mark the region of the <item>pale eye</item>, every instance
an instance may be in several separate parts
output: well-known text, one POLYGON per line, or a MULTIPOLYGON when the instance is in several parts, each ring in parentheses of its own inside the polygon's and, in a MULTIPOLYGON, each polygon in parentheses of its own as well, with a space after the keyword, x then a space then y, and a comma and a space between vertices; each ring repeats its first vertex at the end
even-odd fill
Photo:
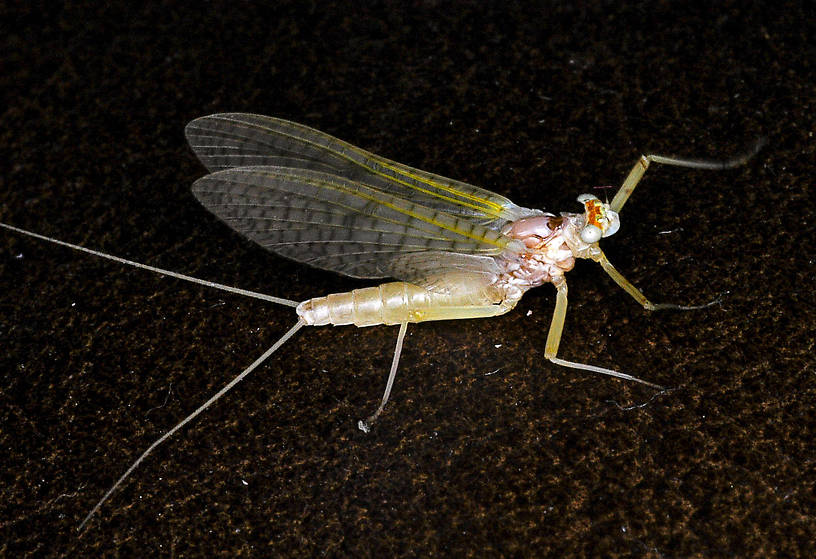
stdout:
POLYGON ((590 244, 594 243, 599 241, 602 236, 602 232, 601 229, 594 225, 588 225, 582 229, 580 236, 583 242, 590 244))

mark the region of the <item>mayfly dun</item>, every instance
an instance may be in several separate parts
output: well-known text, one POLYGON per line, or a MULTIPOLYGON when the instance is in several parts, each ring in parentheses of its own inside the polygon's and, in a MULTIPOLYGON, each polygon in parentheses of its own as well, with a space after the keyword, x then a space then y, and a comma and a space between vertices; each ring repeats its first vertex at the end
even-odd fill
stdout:
POLYGON ((229 113, 195 119, 185 129, 191 147, 210 173, 195 182, 192 189, 198 201, 233 229, 281 256, 319 268, 356 278, 401 280, 298 302, 229 287, 123 259, 6 225, 6 229, 154 272, 294 307, 299 320, 274 345, 219 391, 146 449, 95 505, 79 526, 80 531, 125 479, 158 446, 242 380, 304 326, 341 325, 399 325, 396 346, 384 393, 374 413, 357 425, 367 433, 389 400, 408 324, 429 321, 494 317, 512 310, 527 290, 549 282, 556 287, 556 300, 543 355, 554 364, 608 375, 658 388, 655 384, 614 370, 559 358, 558 353, 567 307, 566 274, 580 257, 594 261, 646 310, 701 308, 651 302, 608 261, 598 242, 619 230, 619 213, 652 162, 698 169, 728 169, 745 163, 762 145, 747 154, 722 162, 649 155, 641 156, 610 203, 586 193, 577 197, 583 212, 554 214, 518 206, 497 193, 393 162, 306 126, 267 116, 229 113))

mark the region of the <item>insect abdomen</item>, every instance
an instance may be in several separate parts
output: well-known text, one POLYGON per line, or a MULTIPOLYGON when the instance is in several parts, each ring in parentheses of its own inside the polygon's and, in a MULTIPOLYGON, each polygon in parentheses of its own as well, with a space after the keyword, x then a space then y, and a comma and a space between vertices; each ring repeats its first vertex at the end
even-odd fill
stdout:
POLYGON ((301 303, 295 311, 310 326, 353 324, 357 326, 394 325, 406 322, 412 322, 493 316, 503 314, 514 307, 517 300, 507 301, 498 290, 474 285, 469 289, 465 288, 456 293, 437 293, 413 284, 402 282, 392 282, 373 287, 360 289, 311 299, 301 303))
POLYGON ((344 325, 369 326, 381 324, 391 325, 403 322, 415 322, 421 320, 420 309, 429 307, 430 293, 423 288, 403 282, 391 282, 375 287, 357 289, 349 292, 333 294, 308 300, 297 306, 297 313, 308 325, 344 325))

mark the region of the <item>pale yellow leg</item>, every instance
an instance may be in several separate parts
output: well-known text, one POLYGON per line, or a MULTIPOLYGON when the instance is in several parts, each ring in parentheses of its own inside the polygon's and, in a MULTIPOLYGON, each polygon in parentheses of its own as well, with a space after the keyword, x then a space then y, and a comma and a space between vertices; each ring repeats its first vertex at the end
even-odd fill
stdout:
POLYGON ((629 294, 641 305, 647 310, 663 310, 667 309, 682 310, 692 310, 706 308, 719 302, 719 298, 702 305, 688 306, 662 303, 656 304, 649 301, 643 294, 643 293, 632 284, 618 271, 614 267, 609 261, 603 252, 599 252, 598 256, 593 256, 593 260, 597 261, 608 275, 623 289, 629 294))
POLYGON ((714 160, 690 159, 657 155, 645 155, 641 156, 610 203, 610 208, 616 212, 620 211, 630 196, 648 168, 651 162, 680 167, 709 170, 725 170, 743 165, 757 153, 765 143, 765 138, 760 138, 749 152, 740 155, 727 160, 718 161, 714 160))
POLYGON ((565 320, 568 300, 567 295, 568 291, 566 282, 563 277, 555 283, 557 290, 556 303, 545 346, 545 357, 552 362, 565 367, 593 372, 607 375, 644 384, 659 389, 664 389, 660 386, 632 376, 609 369, 581 363, 573 362, 561 359, 556 356, 559 346, 565 320))
MULTIPOLYGON (((496 316, 506 313, 515 306, 515 302, 510 302, 501 305, 493 304, 465 306, 436 307, 423 312, 422 320, 437 320, 483 318, 496 316)), ((401 322, 391 366, 385 390, 380 404, 374 413, 365 420, 358 420, 358 428, 364 432, 368 433, 371 427, 383 410, 389 399, 398 367, 404 340, 407 330, 408 322, 401 322)))
POLYGON ((390 396, 390 394, 396 374, 400 358, 404 340, 407 330, 408 323, 404 322, 400 324, 397 341, 390 371, 385 390, 380 404, 375 412, 365 420, 358 420, 358 428, 367 434, 370 430, 371 426, 383 410, 390 396))
POLYGON ((568 290, 566 281, 562 277, 560 282, 556 286, 557 289, 556 302, 545 346, 545 357, 551 360, 556 357, 558 350, 565 320, 568 300, 568 290))
POLYGON ((619 190, 618 190, 610 204, 610 209, 616 212, 619 212, 630 196, 648 168, 650 163, 650 158, 647 156, 641 156, 627 177, 619 190))

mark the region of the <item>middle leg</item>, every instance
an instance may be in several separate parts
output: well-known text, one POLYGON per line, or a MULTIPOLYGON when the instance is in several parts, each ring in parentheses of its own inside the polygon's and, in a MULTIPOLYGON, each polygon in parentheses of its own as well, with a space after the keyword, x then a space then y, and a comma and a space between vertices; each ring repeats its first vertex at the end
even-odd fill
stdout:
POLYGON ((566 280, 562 277, 556 284, 557 292, 556 303, 545 346, 545 357, 555 364, 570 368, 589 371, 639 383, 662 390, 662 386, 646 381, 630 375, 609 369, 583 363, 573 362, 558 358, 557 354, 564 325, 567 307, 567 287, 566 280))
POLYGON ((660 303, 656 304, 649 301, 641 291, 627 280, 609 261, 603 252, 599 252, 598 254, 592 257, 614 281, 642 306, 647 310, 665 310, 669 309, 678 310, 695 310, 709 307, 719 302, 719 298, 701 305, 681 305, 665 303, 660 303))

